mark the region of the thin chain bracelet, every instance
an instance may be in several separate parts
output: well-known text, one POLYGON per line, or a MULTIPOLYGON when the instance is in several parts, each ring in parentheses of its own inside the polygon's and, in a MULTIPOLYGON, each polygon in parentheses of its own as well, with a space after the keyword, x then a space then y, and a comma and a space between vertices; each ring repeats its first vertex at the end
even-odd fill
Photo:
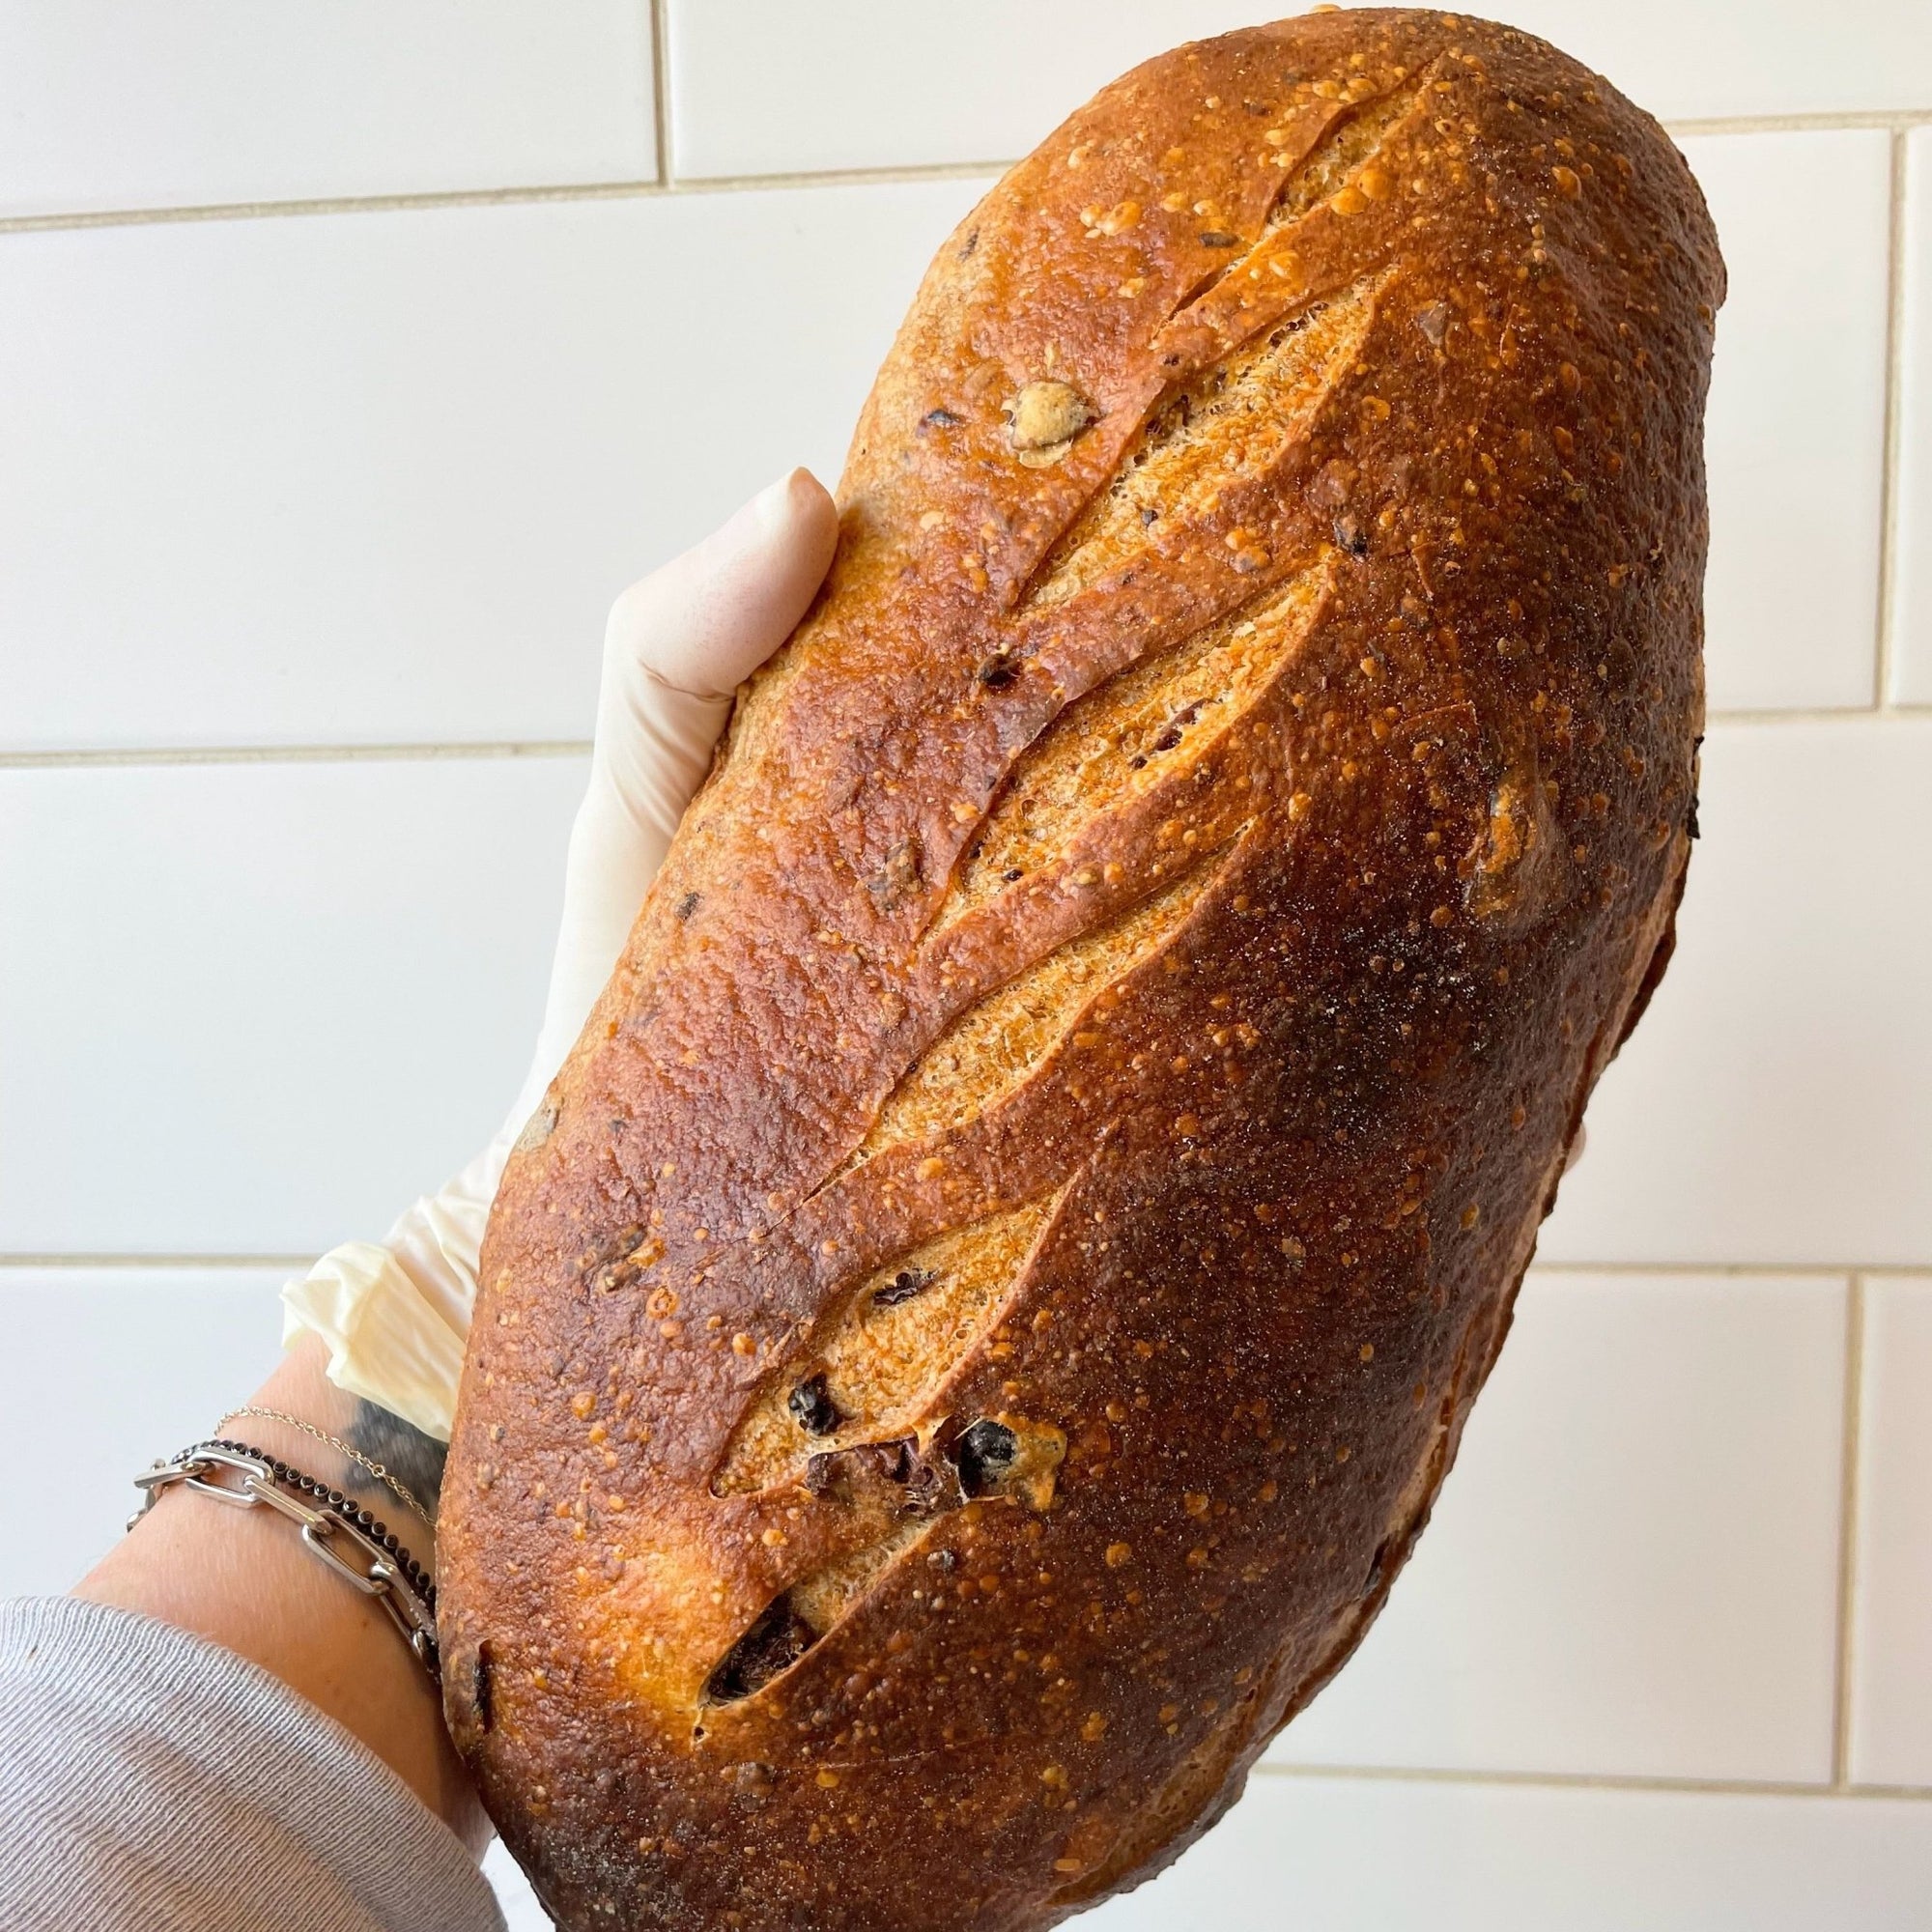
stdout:
POLYGON ((355 1500, 246 1443, 221 1437, 197 1443, 132 1479, 145 1495, 141 1506, 128 1520, 129 1529, 154 1506, 161 1491, 180 1484, 233 1507, 267 1505, 299 1526, 303 1548, 360 1592, 378 1601, 434 1682, 440 1683, 440 1670, 436 1627, 436 1586, 426 1571, 380 1520, 355 1500), (345 1539, 366 1567, 358 1569, 335 1545, 345 1539), (213 1479, 223 1469, 241 1475, 237 1486, 213 1479))
POLYGON ((345 1441, 292 1414, 256 1405, 249 1405, 232 1410, 219 1419, 222 1423, 242 1416, 272 1420, 286 1425, 335 1450, 391 1492, 430 1529, 435 1527, 433 1517, 407 1486, 382 1463, 370 1458, 345 1441))

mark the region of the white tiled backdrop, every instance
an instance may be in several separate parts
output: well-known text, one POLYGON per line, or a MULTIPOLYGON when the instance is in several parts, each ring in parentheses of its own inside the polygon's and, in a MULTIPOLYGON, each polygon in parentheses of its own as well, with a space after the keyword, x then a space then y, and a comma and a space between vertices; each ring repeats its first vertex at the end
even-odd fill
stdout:
MULTIPOLYGON (((851 420, 927 254, 990 176, 1110 74, 1167 44, 1256 14, 1231 0, 342 0, 325 10, 288 0, 0 0, 0 1455, 60 1478, 0 1489, 0 1591, 62 1587, 116 1532, 132 1466, 203 1426, 273 1357, 275 1283, 321 1246, 379 1229, 495 1123, 533 1030, 608 600, 793 460, 835 474, 851 420)), ((1572 47, 1670 121, 1708 189, 1732 269, 1712 403, 1711 699, 1703 838, 1670 980, 1591 1111, 1591 1134, 1433 1528, 1358 1661, 1281 1742, 1230 1822, 1098 1926, 1344 1932, 1787 1932, 1932 1925, 1932 26, 1919 0, 1520 0, 1510 15, 1572 47)))

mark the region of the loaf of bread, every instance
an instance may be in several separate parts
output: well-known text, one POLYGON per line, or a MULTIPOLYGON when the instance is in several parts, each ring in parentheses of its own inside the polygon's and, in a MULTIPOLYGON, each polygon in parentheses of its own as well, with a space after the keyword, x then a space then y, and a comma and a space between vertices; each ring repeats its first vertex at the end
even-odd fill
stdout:
POLYGON ((863 413, 843 480, 840 552, 819 604, 751 688, 600 1005, 511 1161, 493 1213, 445 1492, 442 1590, 447 1718, 502 1834, 566 1927, 1040 1927, 1159 1868, 1235 1801, 1253 1759, 1361 1638, 1420 1529, 1492 1359, 1589 1093, 1663 968, 1693 831, 1705 528, 1701 417, 1722 270, 1697 185, 1668 139, 1606 83, 1529 36, 1449 14, 1333 11, 1185 47, 1128 73, 1009 172, 940 250, 863 413))

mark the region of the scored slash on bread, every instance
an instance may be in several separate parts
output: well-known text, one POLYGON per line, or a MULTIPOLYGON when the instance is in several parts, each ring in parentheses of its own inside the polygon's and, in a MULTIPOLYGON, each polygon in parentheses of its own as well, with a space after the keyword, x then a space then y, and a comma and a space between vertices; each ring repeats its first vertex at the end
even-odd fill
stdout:
POLYGON ((1264 1744, 1358 1642, 1421 1526, 1496 1350, 1586 1097, 1662 970, 1690 849, 1701 709, 1702 408, 1722 270, 1697 187, 1662 130, 1599 79, 1531 37, 1452 15, 1359 11, 1311 16, 1179 49, 1116 82, 1009 174, 941 249, 865 409, 842 483, 842 542, 825 593, 781 654, 754 677, 597 1009, 511 1161, 491 1221, 445 1492, 441 1585, 447 1717, 503 1835, 566 1926, 1037 1927, 1156 1869, 1225 1809, 1264 1744))

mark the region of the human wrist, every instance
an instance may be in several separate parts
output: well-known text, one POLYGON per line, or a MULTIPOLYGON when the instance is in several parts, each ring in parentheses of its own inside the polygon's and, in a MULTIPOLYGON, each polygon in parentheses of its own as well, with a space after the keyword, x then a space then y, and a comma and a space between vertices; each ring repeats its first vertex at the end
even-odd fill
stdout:
POLYGON ((379 1406, 337 1387, 327 1378, 325 1349, 311 1337, 302 1337, 290 1350, 276 1371, 246 1405, 224 1417, 216 1434, 247 1441, 358 1501, 389 1524, 424 1568, 435 1573, 436 1522, 446 1446, 379 1406))
MULTIPOLYGON (((375 1599, 315 1560, 313 1548, 275 1508, 216 1508, 183 1483, 167 1486, 131 1530, 74 1589, 73 1595, 172 1623, 266 1669, 346 1727, 380 1756, 479 1854, 489 1834, 478 1803, 444 1730, 437 1688, 392 1618, 375 1599)), ((408 1460, 414 1444, 394 1441, 357 1401, 327 1382, 322 1345, 304 1337, 245 1406, 276 1413, 210 1419, 207 1436, 238 1442, 286 1465, 290 1480, 276 1484, 290 1497, 322 1506, 302 1478, 338 1491, 393 1534, 414 1563, 434 1574, 434 1533, 361 1465, 308 1432, 317 1429, 396 1473, 433 1515, 440 1477, 441 1446, 434 1443, 420 1464, 408 1460)), ((215 1472, 217 1486, 233 1488, 234 1477, 215 1472)))

